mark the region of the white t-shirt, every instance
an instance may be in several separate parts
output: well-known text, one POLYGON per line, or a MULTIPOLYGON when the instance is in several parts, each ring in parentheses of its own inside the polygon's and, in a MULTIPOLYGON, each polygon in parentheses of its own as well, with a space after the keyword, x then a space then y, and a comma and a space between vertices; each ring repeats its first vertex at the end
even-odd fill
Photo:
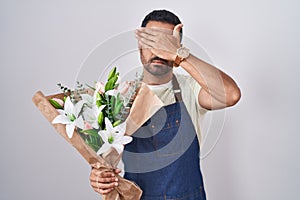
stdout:
MULTIPOLYGON (((201 127, 200 125, 207 110, 203 108, 199 105, 198 99, 198 95, 200 91, 201 87, 191 76, 189 76, 181 74, 175 74, 176 77, 179 84, 180 90, 181 88, 182 99, 185 105, 193 123, 198 136, 198 138, 200 146, 201 146, 201 127)), ((172 79, 171 81, 165 84, 159 85, 148 85, 148 86, 160 99, 164 104, 164 105, 168 105, 176 102, 173 90, 173 89, 172 79)))

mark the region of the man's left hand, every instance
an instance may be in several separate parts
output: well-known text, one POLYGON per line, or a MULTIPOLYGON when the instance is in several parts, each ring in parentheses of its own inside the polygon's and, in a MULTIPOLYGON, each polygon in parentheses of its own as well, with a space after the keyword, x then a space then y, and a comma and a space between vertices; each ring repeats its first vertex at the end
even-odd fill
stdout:
POLYGON ((179 24, 174 27, 173 32, 172 30, 157 28, 140 28, 136 30, 136 38, 138 39, 139 47, 140 48, 149 48, 153 54, 163 59, 171 61, 174 61, 176 57, 177 51, 177 49, 181 46, 180 41, 180 32, 179 32, 183 25, 179 24))

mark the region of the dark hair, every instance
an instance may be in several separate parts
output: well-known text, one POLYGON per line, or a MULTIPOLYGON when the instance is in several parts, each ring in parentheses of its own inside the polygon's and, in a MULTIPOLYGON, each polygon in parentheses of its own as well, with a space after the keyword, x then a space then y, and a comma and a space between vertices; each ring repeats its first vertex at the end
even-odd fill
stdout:
MULTIPOLYGON (((146 15, 142 22, 141 27, 146 27, 149 21, 157 21, 171 24, 175 26, 181 23, 180 19, 173 13, 169 11, 165 10, 155 10, 146 15)), ((181 35, 181 40, 182 38, 182 27, 180 31, 181 35)))

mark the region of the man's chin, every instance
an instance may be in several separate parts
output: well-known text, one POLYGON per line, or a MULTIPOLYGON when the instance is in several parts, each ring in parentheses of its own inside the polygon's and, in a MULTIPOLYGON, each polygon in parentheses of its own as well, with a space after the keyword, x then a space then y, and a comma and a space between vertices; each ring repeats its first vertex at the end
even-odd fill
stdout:
POLYGON ((146 66, 145 67, 146 70, 151 74, 157 76, 161 76, 166 74, 170 72, 173 68, 166 64, 158 63, 152 63, 146 66))
POLYGON ((152 63, 151 62, 150 67, 161 68, 168 68, 171 67, 167 64, 163 63, 152 63))

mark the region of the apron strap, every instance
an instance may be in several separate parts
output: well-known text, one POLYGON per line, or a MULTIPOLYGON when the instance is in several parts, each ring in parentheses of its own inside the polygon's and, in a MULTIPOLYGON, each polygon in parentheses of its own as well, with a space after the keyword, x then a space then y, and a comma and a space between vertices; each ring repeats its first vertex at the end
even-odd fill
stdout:
POLYGON ((173 74, 172 81, 174 94, 176 101, 176 102, 180 102, 182 101, 181 90, 178 83, 176 76, 173 74))

